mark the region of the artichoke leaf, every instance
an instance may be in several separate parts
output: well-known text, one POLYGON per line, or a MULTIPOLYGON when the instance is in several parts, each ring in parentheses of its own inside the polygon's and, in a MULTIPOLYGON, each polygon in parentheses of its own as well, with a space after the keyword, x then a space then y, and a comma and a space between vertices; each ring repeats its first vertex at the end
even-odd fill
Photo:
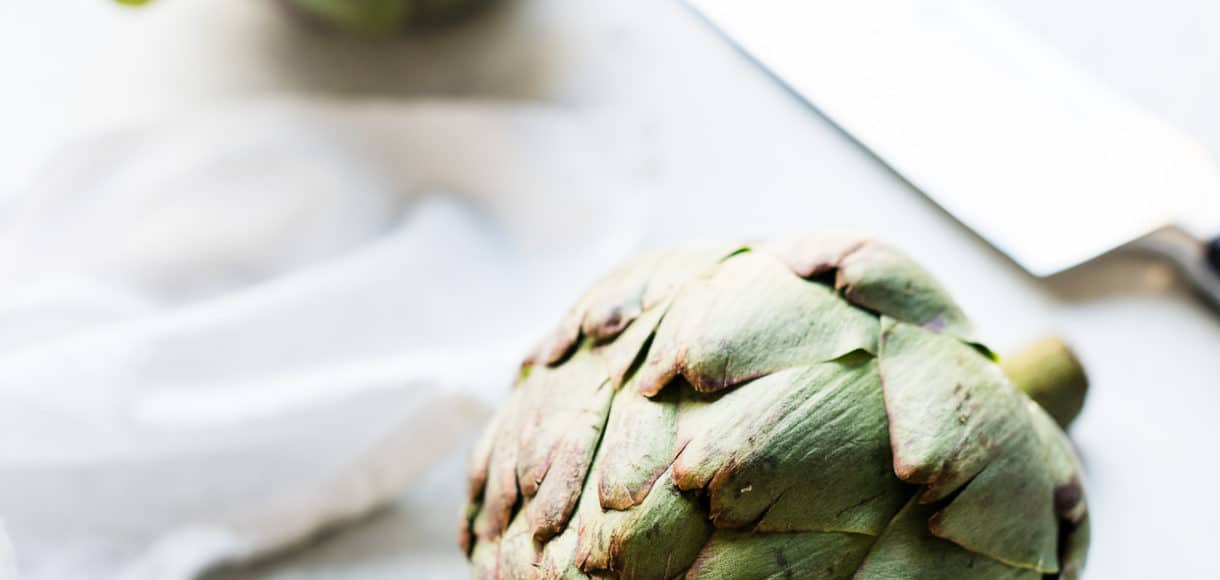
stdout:
POLYGON ((574 519, 561 534, 553 538, 543 546, 542 553, 537 566, 538 577, 547 580, 565 580, 586 579, 587 575, 580 571, 576 564, 575 556, 578 538, 578 520, 574 519))
POLYGON ((476 467, 472 487, 480 481, 485 482, 481 494, 471 493, 482 497, 481 505, 473 519, 473 533, 479 539, 479 543, 499 537, 510 524, 512 514, 519 497, 519 490, 517 480, 518 435, 523 418, 527 413, 527 389, 518 388, 513 390, 503 412, 504 416, 493 424, 492 449, 485 473, 476 467))
POLYGON ((1088 549, 1090 541, 1090 526, 1087 512, 1079 522, 1070 526, 1062 547, 1060 580, 1079 580, 1087 561, 1088 549))
POLYGON ((669 302, 667 301, 649 308, 612 342, 596 346, 593 351, 603 359, 607 367, 613 389, 619 389, 623 384, 635 364, 640 360, 642 352, 654 335, 656 329, 669 307, 669 302))
MULTIPOLYGON (((596 478, 590 475, 580 487, 580 494, 575 512, 565 529, 557 536, 545 543, 538 567, 538 577, 549 580, 556 579, 583 579, 589 577, 580 568, 580 563, 583 559, 580 555, 582 536, 585 532, 587 521, 595 521, 601 517, 603 512, 597 498, 596 478)), ((591 473, 596 473, 604 460, 604 446, 600 446, 594 455, 591 473)))
POLYGON ((528 497, 535 495, 554 459, 556 451, 567 436, 573 434, 575 425, 589 422, 588 413, 596 412, 594 403, 609 377, 603 361, 592 354, 589 348, 582 348, 572 359, 557 367, 540 366, 533 369, 528 377, 516 390, 522 393, 525 410, 510 437, 518 441, 517 462, 517 475, 523 494, 528 497))
POLYGON ((672 476, 667 470, 654 484, 642 503, 623 511, 601 511, 594 493, 587 508, 579 510, 580 530, 577 553, 577 560, 582 571, 595 576, 609 574, 621 579, 650 579, 665 580, 676 576, 689 568, 711 535, 712 526, 694 494, 684 494, 672 483, 672 476))
POLYGON ((928 485, 918 500, 926 504, 958 493, 930 522, 930 532, 968 549, 1009 564, 1049 573, 1058 571, 1057 551, 1058 523, 1054 508, 1054 489, 1044 450, 1025 406, 1026 398, 1012 387, 997 366, 970 345, 957 338, 886 318, 882 323, 880 365, 896 474, 905 481, 928 485))
POLYGON ((1026 400, 1026 408, 1030 414, 1037 434, 1044 449, 1046 463, 1049 467, 1054 486, 1055 512, 1062 518, 1072 523, 1078 523, 1085 517, 1087 509, 1082 479, 1083 469, 1067 437, 1057 424, 1054 418, 1035 402, 1026 400))
POLYGON ((782 533, 753 533, 731 530, 716 530, 686 575, 686 580, 764 580, 780 578, 798 578, 812 580, 849 580, 874 542, 874 536, 831 532, 782 533))
POLYGON ((813 237, 773 244, 768 247, 798 275, 808 278, 835 271, 835 287, 842 292, 849 302, 890 317, 937 331, 969 339, 971 331, 968 319, 944 287, 915 261, 891 246, 876 241, 846 238, 813 237))
POLYGON ((467 473, 468 485, 468 499, 472 502, 481 499, 486 484, 493 451, 498 438, 504 435, 502 431, 502 426, 510 414, 513 405, 511 403, 502 407, 495 412, 490 422, 481 434, 472 451, 467 473))
POLYGON ((499 561, 499 544, 497 540, 484 539, 478 541, 474 546, 470 555, 471 577, 476 580, 499 580, 500 576, 498 565, 499 561))
POLYGON ((840 531, 877 536, 913 491, 896 477, 891 467, 889 438, 876 360, 869 354, 857 351, 838 360, 780 371, 740 386, 708 405, 695 397, 678 408, 678 444, 683 448, 674 463, 675 483, 683 490, 708 489, 712 522, 723 528, 751 527, 759 532, 840 531))
POLYGON ((1036 570, 1010 566, 965 549, 951 542, 935 537, 929 533, 927 523, 936 508, 919 502, 914 497, 894 518, 869 551, 852 580, 959 580, 971 578, 984 578, 988 580, 1042 580, 1043 575, 1036 570))
POLYGON ((1059 524, 1053 510, 1053 486, 1040 457, 1032 453, 1018 451, 998 457, 978 475, 945 507, 929 520, 929 530, 934 535, 1013 566, 1030 568, 1042 573, 1058 572, 1058 546, 1059 524))
POLYGON ((575 507, 605 426, 613 392, 604 363, 587 348, 583 348, 562 366, 537 368, 519 389, 525 392, 531 408, 520 425, 517 473, 518 481, 522 495, 533 498, 525 509, 536 539, 543 542, 563 530, 575 507))
POLYGON ((640 369, 640 390, 649 396, 658 392, 680 373, 696 390, 712 393, 782 369, 828 361, 858 349, 876 353, 878 321, 874 316, 851 306, 832 290, 820 284, 803 280, 770 254, 745 251, 725 260, 707 276, 694 279, 684 285, 658 327, 648 355, 640 369))
POLYGON ((855 237, 833 236, 807 236, 802 238, 770 241, 760 248, 772 253, 800 277, 808 279, 818 277, 836 270, 847 256, 861 248, 868 241, 855 237))
POLYGON ((602 508, 622 510, 642 502, 658 478, 668 469, 674 458, 679 389, 671 389, 649 400, 629 381, 628 386, 616 392, 599 452, 599 465, 595 473, 598 485, 597 492, 602 508))
POLYGON ((519 510, 511 523, 499 541, 498 568, 501 572, 510 571, 528 570, 532 568, 539 558, 540 554, 533 540, 529 522, 523 510, 519 510))
POLYGON ((703 272, 734 251, 736 246, 723 244, 713 245, 695 245, 658 252, 638 258, 622 266, 597 282, 566 314, 555 331, 543 343, 531 359, 550 365, 557 363, 566 357, 579 342, 582 335, 603 343, 613 339, 645 312, 668 300, 685 281, 703 272))

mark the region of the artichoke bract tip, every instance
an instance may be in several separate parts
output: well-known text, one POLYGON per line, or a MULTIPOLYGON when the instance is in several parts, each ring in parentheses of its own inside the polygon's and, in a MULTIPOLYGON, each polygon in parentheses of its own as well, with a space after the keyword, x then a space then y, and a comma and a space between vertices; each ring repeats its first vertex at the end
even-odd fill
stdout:
MULTIPOLYGON (((462 541, 476 578, 628 578, 1009 579, 1075 578, 1085 563, 1089 524, 1080 465, 1061 427, 1063 409, 1044 410, 1028 398, 975 340, 966 317, 941 285, 905 255, 881 243, 861 239, 813 238, 743 246, 731 244, 683 247, 642 257, 612 272, 581 298, 541 345, 475 449, 470 471, 471 503, 464 516, 462 541)), ((1071 373, 1034 373, 1040 357, 1013 358, 1015 378, 1038 399, 1071 373)))

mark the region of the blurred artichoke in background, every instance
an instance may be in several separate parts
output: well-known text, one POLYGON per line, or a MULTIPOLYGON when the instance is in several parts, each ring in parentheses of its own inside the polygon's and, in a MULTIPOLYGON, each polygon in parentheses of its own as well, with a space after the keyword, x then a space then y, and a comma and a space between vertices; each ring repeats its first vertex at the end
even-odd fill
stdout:
POLYGON ((396 32, 412 27, 444 22, 457 18, 487 0, 282 0, 293 10, 306 17, 351 33, 379 35, 396 32))
MULTIPOLYGON (((1047 412, 1016 388, 987 350, 972 341, 966 318, 938 283, 904 255, 873 241, 823 239, 748 246, 688 247, 640 258, 606 277, 581 299, 523 368, 513 392, 476 447, 470 470, 470 498, 461 536, 476 578, 614 578, 1013 579, 1077 578, 1085 562, 1089 531, 1079 463, 1063 430, 1047 412)), ((1036 384, 1065 424, 1080 410, 1085 377, 1067 349, 1041 348, 1046 365, 1025 357, 1018 384, 1036 384)))
MULTIPOLYGON (((279 0, 289 11, 302 17, 347 32, 360 35, 384 35, 423 25, 443 23, 457 18, 489 0, 279 0)), ((118 4, 137 6, 148 4, 152 0, 114 0, 118 4)))

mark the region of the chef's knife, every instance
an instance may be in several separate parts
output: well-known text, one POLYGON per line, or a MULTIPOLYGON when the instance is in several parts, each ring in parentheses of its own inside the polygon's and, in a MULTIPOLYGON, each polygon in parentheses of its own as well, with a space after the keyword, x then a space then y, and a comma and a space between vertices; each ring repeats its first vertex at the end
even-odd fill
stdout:
POLYGON ((1220 303, 1220 221, 1209 220, 1208 204, 1220 198, 1220 172, 1206 151, 1196 142, 1101 86, 1008 17, 982 0, 688 0, 745 51, 922 192, 1034 275, 1050 276, 1122 246, 1152 250, 1172 260, 1215 305, 1220 303))

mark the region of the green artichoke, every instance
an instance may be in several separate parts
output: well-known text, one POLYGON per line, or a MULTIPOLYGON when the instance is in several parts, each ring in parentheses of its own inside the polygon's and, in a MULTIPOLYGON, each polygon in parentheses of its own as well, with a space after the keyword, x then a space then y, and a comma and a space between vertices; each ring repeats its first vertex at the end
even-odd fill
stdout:
POLYGON ((400 31, 413 26, 450 20, 481 4, 485 0, 281 0, 308 18, 314 19, 348 32, 365 35, 378 35, 400 31))
MULTIPOLYGON (((1089 529, 1079 463, 1067 438, 1053 417, 1012 385, 988 350, 972 340, 967 319, 941 286, 910 259, 881 243, 857 240, 814 239, 757 245, 688 247, 654 254, 630 263, 594 285, 524 365, 511 395, 475 448, 461 539, 477 578, 613 578, 1016 579, 1077 578, 1085 562, 1089 529)), ((1081 396, 1060 397, 1052 384, 1082 393, 1083 374, 1065 350, 1045 349, 1058 364, 1021 364, 1066 422, 1080 409, 1081 396)))

